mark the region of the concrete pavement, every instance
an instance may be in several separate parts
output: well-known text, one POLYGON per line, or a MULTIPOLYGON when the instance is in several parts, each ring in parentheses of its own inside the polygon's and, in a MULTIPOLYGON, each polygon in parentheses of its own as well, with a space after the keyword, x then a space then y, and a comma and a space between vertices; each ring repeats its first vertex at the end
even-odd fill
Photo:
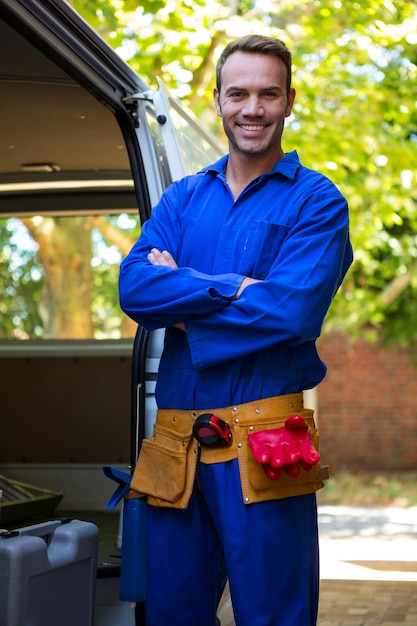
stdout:
MULTIPOLYGON (((384 507, 378 508, 335 506, 319 506, 319 519, 321 562, 321 587, 318 626, 417 626, 417 507, 407 508, 384 507)), ((134 626, 134 614, 128 604, 118 602, 118 579, 105 579, 100 581, 97 597, 95 626, 134 626)), ((235 626, 230 597, 227 588, 218 611, 222 626, 235 626)), ((112 528, 110 533, 109 554, 113 554, 118 525, 116 516, 110 516, 112 528)))
MULTIPOLYGON (((408 509, 390 507, 378 508, 335 506, 319 506, 319 519, 321 562, 321 585, 318 626, 417 626, 417 506, 408 509)), ((235 626, 230 597, 226 589, 219 611, 222 626, 235 626)))
POLYGON ((388 507, 374 508, 338 506, 319 506, 320 547, 321 555, 321 575, 322 579, 417 581, 417 507, 404 508, 388 507))

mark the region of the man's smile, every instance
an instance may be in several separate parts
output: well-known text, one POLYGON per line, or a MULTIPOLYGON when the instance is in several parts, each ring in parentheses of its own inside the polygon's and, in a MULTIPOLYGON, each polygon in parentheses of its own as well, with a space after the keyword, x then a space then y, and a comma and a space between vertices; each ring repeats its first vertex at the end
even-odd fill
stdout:
POLYGON ((260 131, 267 127, 267 125, 263 125, 245 124, 238 124, 238 126, 244 130, 251 131, 260 131))

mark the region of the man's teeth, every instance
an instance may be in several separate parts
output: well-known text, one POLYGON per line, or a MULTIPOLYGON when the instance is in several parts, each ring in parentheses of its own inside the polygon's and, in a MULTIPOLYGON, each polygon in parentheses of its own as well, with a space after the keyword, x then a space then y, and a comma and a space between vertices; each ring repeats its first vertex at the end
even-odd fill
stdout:
POLYGON ((261 130, 265 127, 262 125, 241 125, 241 127, 245 130, 253 131, 254 130, 261 130))

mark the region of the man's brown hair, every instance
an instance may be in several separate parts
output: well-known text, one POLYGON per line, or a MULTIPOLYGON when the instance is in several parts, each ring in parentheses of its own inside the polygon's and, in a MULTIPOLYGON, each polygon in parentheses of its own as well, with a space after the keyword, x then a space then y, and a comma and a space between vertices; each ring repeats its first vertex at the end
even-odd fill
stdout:
POLYGON ((217 63, 216 70, 216 87, 219 94, 221 90, 221 75, 223 67, 228 57, 238 51, 249 53, 254 53, 274 56, 282 60, 287 70, 287 83, 286 81, 287 95, 291 89, 292 66, 292 60, 291 53, 286 46, 281 40, 270 37, 259 35, 248 35, 233 41, 228 44, 223 51, 217 63))

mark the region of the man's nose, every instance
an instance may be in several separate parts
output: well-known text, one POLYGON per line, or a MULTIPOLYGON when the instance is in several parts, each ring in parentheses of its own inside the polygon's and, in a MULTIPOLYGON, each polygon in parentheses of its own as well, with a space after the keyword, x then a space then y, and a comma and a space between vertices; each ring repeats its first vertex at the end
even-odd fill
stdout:
POLYGON ((245 103, 244 109, 243 109, 242 113, 247 116, 259 116, 264 114, 264 109, 262 104, 260 100, 257 96, 251 96, 253 97, 248 97, 245 103))

